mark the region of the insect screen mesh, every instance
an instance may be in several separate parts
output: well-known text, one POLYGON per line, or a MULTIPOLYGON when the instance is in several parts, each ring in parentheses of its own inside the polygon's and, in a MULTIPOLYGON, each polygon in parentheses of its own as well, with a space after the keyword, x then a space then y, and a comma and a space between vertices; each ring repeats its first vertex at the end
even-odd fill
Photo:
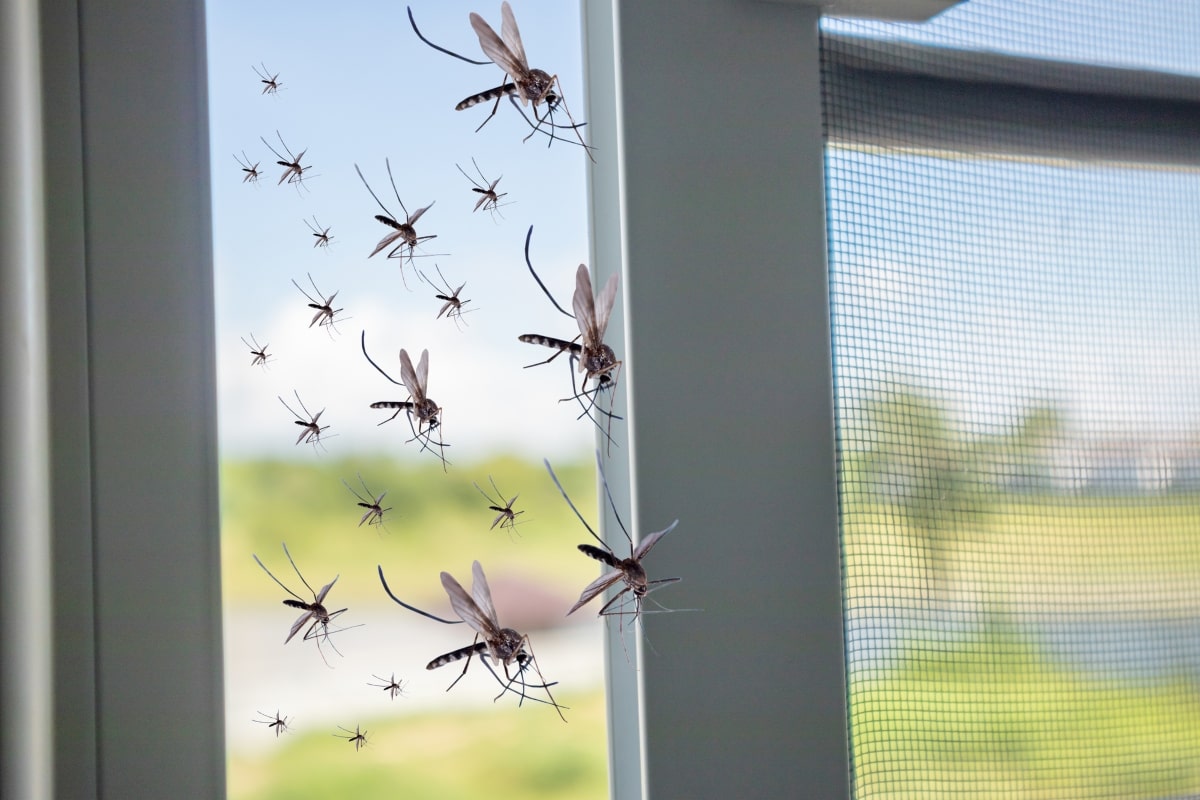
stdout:
POLYGON ((828 225, 851 742, 856 797, 1179 797, 1200 794, 1200 254, 1200 88, 1200 6, 1181 3, 973 1, 920 25, 823 21, 828 225))

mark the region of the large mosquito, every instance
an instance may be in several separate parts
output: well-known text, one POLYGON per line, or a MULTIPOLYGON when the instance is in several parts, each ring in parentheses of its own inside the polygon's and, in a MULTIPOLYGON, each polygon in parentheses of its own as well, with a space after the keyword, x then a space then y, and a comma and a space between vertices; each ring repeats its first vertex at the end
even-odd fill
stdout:
MULTIPOLYGON (((399 258, 403 261, 407 247, 407 256, 410 263, 415 254, 415 247, 420 243, 436 237, 436 235, 418 236, 414 226, 421 216, 436 203, 432 203, 409 214, 396 188, 390 165, 390 160, 385 159, 385 163, 394 194, 405 215, 405 221, 401 224, 396 216, 384 206, 366 180, 357 164, 355 168, 364 185, 378 205, 386 214, 373 217, 379 222, 393 229, 380 240, 368 257, 372 257, 386 248, 392 247, 386 258, 399 258)), ((402 281, 404 275, 401 269, 402 281)))
POLYGON ((503 175, 490 182, 484 176, 473 156, 472 162, 482 182, 478 182, 460 166, 456 163, 456 167, 473 185, 472 191, 480 195, 474 207, 473 212, 482 209, 491 213, 494 217, 498 214, 498 210, 501 206, 500 199, 508 195, 505 193, 497 193, 496 188, 503 175))
POLYGON ((339 292, 337 291, 327 297, 320 291, 310 273, 306 273, 317 297, 310 296, 293 278, 292 283, 308 300, 308 307, 316 311, 310 322, 309 329, 314 325, 326 328, 331 340, 335 333, 340 333, 336 328, 336 315, 345 310, 341 308, 333 309, 333 302, 339 292))
POLYGON ((251 720, 256 723, 268 725, 269 727, 274 729, 277 739, 281 733, 288 730, 288 718, 280 716, 279 711, 273 716, 260 711, 256 712, 264 719, 251 720))
POLYGON ((522 106, 531 104, 536 124, 524 140, 528 140, 545 123, 553 124, 549 117, 550 111, 561 104, 581 145, 593 160, 589 147, 583 140, 566 105, 560 86, 557 94, 553 91, 559 78, 539 69, 531 69, 528 64, 517 24, 510 5, 507 0, 501 4, 502 23, 500 37, 479 14, 472 12, 469 16, 471 26, 477 34, 482 51, 506 72, 506 77, 511 76, 513 81, 466 98, 456 106, 456 110, 462 110, 490 100, 496 101, 491 113, 475 131, 479 130, 495 115, 500 99, 505 96, 518 96, 522 106), (545 103, 547 110, 547 117, 540 116, 537 108, 545 103))
POLYGON ((398 382, 389 375, 370 357, 366 349, 364 329, 361 339, 362 351, 369 363, 393 384, 404 386, 409 394, 409 399, 404 401, 382 401, 371 403, 369 407, 377 409, 395 409, 393 415, 379 424, 384 424, 396 418, 402 410, 406 412, 414 437, 408 441, 420 441, 422 451, 436 445, 445 470, 447 463, 444 456, 444 449, 447 445, 442 441, 433 441, 432 435, 441 425, 440 417, 442 410, 427 394, 429 361, 428 350, 423 350, 415 370, 407 351, 402 348, 399 353, 402 381, 398 382))
POLYGON ((307 150, 303 150, 297 155, 293 155, 277 129, 276 133, 287 156, 287 160, 263 137, 259 137, 277 158, 277 164, 286 168, 276 185, 282 184, 286 180, 290 183, 296 184, 298 189, 303 182, 303 173, 311 167, 301 166, 301 162, 307 150))
POLYGON ((298 391, 294 390, 295 397, 305 413, 303 416, 294 411, 282 398, 278 397, 281 403, 295 417, 294 424, 303 428, 295 444, 307 443, 312 444, 314 449, 321 444, 322 435, 330 426, 320 426, 319 421, 325 409, 320 410, 315 416, 311 414, 301 400, 298 391))
POLYGON ((262 94, 270 94, 275 95, 283 85, 278 81, 279 73, 272 75, 263 62, 261 72, 256 65, 252 67, 264 85, 262 94))
POLYGON ((377 525, 383 528, 383 517, 386 511, 392 511, 391 507, 386 508, 382 507, 383 498, 387 495, 387 490, 375 497, 372 492, 367 486, 360 473, 358 478, 367 496, 361 495, 342 478, 343 485, 357 498, 357 505, 366 510, 358 524, 359 528, 364 524, 377 525))
POLYGON ((263 563, 256 554, 252 554, 254 559, 267 575, 292 597, 282 601, 285 606, 300 609, 304 612, 293 624, 285 641, 286 645, 307 625, 303 638, 304 642, 315 639, 323 659, 328 663, 320 646, 322 638, 328 642, 335 652, 341 654, 329 638, 331 633, 339 631, 329 631, 329 623, 349 609, 345 608, 330 612, 323 603, 329 591, 338 580, 338 575, 318 592, 314 591, 300 572, 284 542, 283 549, 288 560, 297 575, 313 597, 312 603, 307 601, 280 581, 263 563))
POLYGON ((304 222, 311 232, 313 237, 315 237, 314 248, 319 247, 328 248, 331 242, 334 237, 328 233, 332 227, 322 227, 314 214, 313 219, 313 224, 310 224, 306 218, 304 222))
POLYGON ((266 351, 269 345, 259 345, 256 340, 253 334, 251 334, 251 341, 248 343, 244 337, 240 337, 243 344, 248 347, 252 356, 251 366, 261 366, 266 370, 266 366, 272 359, 271 355, 266 351))
POLYGON ((393 672, 389 680, 376 675, 372 674, 373 679, 380 681, 380 683, 368 683, 369 686, 383 689, 394 700, 396 697, 404 694, 404 682, 396 679, 393 672))
POLYGON ((344 731, 346 735, 336 734, 332 734, 338 738, 341 738, 353 743, 356 751, 367 744, 367 735, 368 731, 361 731, 360 726, 356 725, 356 729, 352 732, 348 729, 338 725, 340 730, 344 731))
POLYGON ((568 616, 619 582, 624 582, 624 587, 607 601, 598 612, 600 616, 623 616, 631 614, 635 623, 641 615, 644 599, 648 593, 664 585, 682 580, 678 577, 649 580, 641 562, 660 539, 676 528, 678 520, 673 521, 666 529, 649 534, 635 548, 628 530, 620 520, 597 452, 597 465, 606 496, 616 519, 630 546, 631 556, 624 559, 618 558, 611 548, 596 534, 573 503, 559 481, 547 459, 544 463, 552 479, 573 512, 596 541, 600 544, 599 548, 589 544, 581 544, 577 548, 586 555, 603 563, 611 569, 583 589, 578 601, 567 611, 568 616), (617 602, 627 594, 632 595, 633 612, 625 611, 628 600, 617 602))
POLYGON ((489 503, 488 509, 498 513, 491 525, 490 530, 494 530, 499 525, 502 529, 507 528, 511 531, 515 530, 517 516, 524 513, 524 511, 514 511, 513 506, 518 498, 519 494, 506 502, 503 494, 498 488, 493 477, 489 475, 489 481, 498 498, 494 499, 475 482, 473 484, 477 490, 489 503))
POLYGON ((463 317, 465 305, 471 301, 467 299, 461 299, 459 295, 465 286, 465 281, 456 288, 452 289, 441 272, 440 267, 435 265, 443 285, 439 286, 430 280, 422 271, 418 270, 418 277, 437 291, 435 298, 444 302, 437 315, 438 320, 444 315, 455 322, 456 327, 461 331, 461 325, 466 323, 463 317))
POLYGON ((241 159, 234 153, 234 158, 239 164, 244 173, 243 183, 248 182, 257 184, 261 174, 258 168, 260 162, 256 162, 251 166, 248 157, 243 150, 241 159))

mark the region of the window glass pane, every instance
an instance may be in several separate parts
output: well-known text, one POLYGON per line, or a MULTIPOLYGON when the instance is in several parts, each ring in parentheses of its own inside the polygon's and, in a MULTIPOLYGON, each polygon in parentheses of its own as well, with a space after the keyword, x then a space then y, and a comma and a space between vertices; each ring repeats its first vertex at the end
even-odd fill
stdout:
MULTIPOLYGON (((550 290, 568 309, 577 266, 588 253, 584 154, 579 145, 534 134, 507 100, 479 133, 492 102, 456 112, 457 101, 503 83, 501 68, 466 64, 420 43, 400 3, 207 2, 219 366, 229 788, 232 797, 525 797, 602 797, 607 789, 601 627, 591 614, 564 615, 599 567, 574 549, 582 531, 540 462, 549 457, 581 511, 595 519, 594 429, 571 402, 567 358, 526 370, 552 352, 518 342, 518 335, 533 332, 570 339, 576 324, 555 310, 527 272, 523 247, 532 224, 531 259, 550 290), (473 559, 484 564, 501 622, 529 634, 535 656, 570 724, 563 723, 538 689, 520 707, 477 662, 448 694, 462 662, 427 672, 427 661, 473 642, 466 625, 445 626, 403 610, 387 599, 376 571, 380 565, 396 595, 433 613, 454 618, 438 575, 444 569, 469 587, 473 559), (370 357, 399 382, 401 347, 416 361, 429 350, 428 390, 442 409, 432 443, 445 442, 445 471, 435 445, 423 453, 405 414, 382 425, 392 412, 368 404, 409 397, 368 364, 361 349, 363 332, 370 357), (283 642, 300 611, 280 604, 288 596, 253 560, 253 555, 307 602, 313 599, 287 561, 282 541, 315 591, 338 576, 324 603, 330 612, 347 606, 330 640, 283 642), (422 241, 411 260, 369 254, 390 231, 355 166, 392 217, 428 208, 414 226, 422 241), (322 411, 320 444, 309 443, 280 399, 302 416, 322 411), (507 529, 472 483, 522 512, 507 529), (356 504, 386 492, 382 526, 356 504), (499 207, 475 209, 482 187, 498 179, 499 207), (369 731, 365 750, 336 739, 340 728, 369 731), (462 316, 442 311, 445 295, 461 284, 462 316), (335 327, 313 317, 334 291, 335 327), (305 168, 302 182, 283 177, 292 153, 305 168), (393 698, 385 688, 394 676, 404 691, 393 698), (277 713, 288 721, 281 736, 271 724, 277 713)), ((583 111, 578 7, 574 4, 514 7, 531 65, 555 70, 572 113, 583 111)), ((415 5, 412 12, 428 39, 473 59, 485 60, 467 15, 476 10, 498 31, 501 7, 455 2, 415 5)))

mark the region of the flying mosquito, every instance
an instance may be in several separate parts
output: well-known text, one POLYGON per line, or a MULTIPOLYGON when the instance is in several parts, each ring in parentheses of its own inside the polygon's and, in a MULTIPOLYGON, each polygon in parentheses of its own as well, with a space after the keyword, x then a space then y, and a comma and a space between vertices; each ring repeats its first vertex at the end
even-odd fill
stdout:
POLYGON ((312 444, 314 448, 321 443, 322 435, 330 426, 320 426, 319 421, 325 409, 318 412, 315 416, 310 413, 298 395, 298 391, 294 390, 295 396, 306 415, 302 416, 296 412, 280 397, 278 398, 285 408, 297 418, 293 422, 303 429, 295 444, 306 443, 312 444))
POLYGON ((367 745, 367 731, 361 731, 359 726, 356 725, 356 729, 352 732, 348 729, 341 726, 337 726, 348 735, 332 734, 338 738, 342 738, 354 744, 356 752, 362 747, 367 745))
POLYGON ((308 219, 304 220, 305 224, 310 230, 315 238, 314 247, 319 247, 328 248, 333 237, 329 233, 330 227, 322 227, 314 215, 313 218, 313 224, 309 224, 308 219))
POLYGON ((272 360, 271 356, 267 351, 268 345, 259 345, 256 340, 253 334, 251 334, 251 341, 248 343, 244 337, 240 337, 243 344, 249 348, 252 358, 251 366, 261 366, 265 369, 268 362, 272 360))
POLYGON ((345 309, 340 308, 334 309, 333 302, 337 295, 337 291, 326 298, 316 285, 310 273, 306 273, 318 298, 309 295, 293 278, 291 283, 309 300, 308 307, 316 311, 308 327, 318 324, 327 329, 327 334, 332 338, 335 333, 340 333, 336 328, 336 315, 345 309))
POLYGON ((308 602, 285 585, 269 571, 256 554, 252 554, 254 559, 267 575, 292 597, 282 601, 285 606, 300 609, 304 612, 293 624, 285 641, 286 645, 308 624, 303 637, 303 641, 316 640, 323 659, 326 660, 320 646, 322 638, 328 642, 335 652, 341 654, 329 638, 331 633, 341 631, 330 631, 329 624, 348 609, 344 608, 336 611, 329 612, 324 604, 326 596, 338 579, 337 575, 318 592, 314 591, 300 572, 284 542, 283 549, 293 569, 313 598, 312 602, 308 602))
POLYGON ((256 65, 252 67, 264 85, 262 94, 271 94, 275 96, 282 85, 278 80, 279 73, 272 75, 263 63, 261 72, 256 65))
POLYGON ((396 680, 393 672, 390 679, 386 679, 376 675, 372 674, 373 678, 382 683, 368 683, 369 686, 383 689, 393 700, 398 696, 404 694, 403 690, 404 682, 396 680))
POLYGON ((366 349, 364 329, 361 339, 362 351, 369 363, 393 384, 405 386, 409 393, 409 399, 404 401, 381 401, 369 404, 372 409, 395 409, 393 415, 379 424, 384 424, 396 418, 402 410, 406 412, 414 435, 409 441, 420 441, 422 450, 437 446, 445 470, 447 464, 444 455, 445 442, 432 440, 433 432, 441 426, 440 417, 442 410, 427 394, 429 361, 427 349, 423 351, 415 371, 406 349, 402 348, 399 353, 402 382, 398 382, 385 372, 369 355, 366 349))
POLYGON ((489 474, 489 480, 499 499, 494 499, 475 482, 472 483, 489 504, 488 509, 498 513, 491 525, 490 530, 494 530, 499 525, 502 529, 507 528, 511 531, 516 529, 516 516, 524 513, 524 511, 514 511, 513 506, 520 494, 505 502, 503 494, 498 488, 493 478, 489 474))
POLYGON ((415 247, 420 243, 436 237, 436 235, 418 236, 414 226, 421 216, 436 203, 431 203, 427 206, 419 209, 410 215, 396 188, 390 167, 390 161, 385 158, 385 163, 394 194, 405 215, 405 223, 398 222, 396 216, 384 206, 367 182, 357 164, 355 168, 364 185, 378 205, 386 214, 373 217, 379 222, 393 229, 383 237, 368 256, 372 257, 386 248, 392 246, 386 257, 404 259, 406 246, 410 263, 415 254, 415 247))
POLYGON ((577 548, 586 555, 603 563, 611 569, 583 589, 578 601, 567 611, 568 616, 619 582, 624 582, 624 587, 607 601, 598 612, 600 616, 623 616, 631 614, 635 623, 641 615, 644 599, 648 593, 664 585, 682 580, 677 577, 649 580, 641 562, 660 539, 676 528, 678 520, 673 521, 666 529, 649 534, 635 548, 631 537, 618 514, 597 452, 597 466, 608 501, 616 519, 630 546, 631 556, 624 559, 618 558, 611 548, 597 535, 574 505, 546 459, 544 463, 552 479, 573 512, 592 536, 600 544, 599 548, 589 544, 581 544, 577 548), (633 612, 625 611, 629 599, 621 600, 627 594, 632 596, 633 612))
POLYGON ((482 209, 491 213, 495 216, 501 206, 500 199, 508 195, 505 193, 497 193, 496 188, 502 176, 489 183, 473 157, 472 162, 482 182, 478 182, 460 166, 456 163, 456 167, 473 185, 472 191, 480 195, 474 207, 473 212, 482 209))
MULTIPOLYGON (((500 678, 490 664, 486 656, 490 655, 486 643, 477 642, 470 647, 442 656, 429 663, 426 668, 431 670, 462 657, 468 657, 463 673, 446 689, 451 690, 463 676, 469 663, 469 657, 478 651, 480 660, 501 687, 501 691, 497 699, 506 692, 517 694, 522 700, 526 699, 559 707, 553 700, 547 701, 526 695, 525 689, 540 689, 548 691, 558 682, 535 684, 526 683, 521 677, 525 670, 532 665, 536 667, 531 656, 522 649, 511 658, 519 663, 517 675, 506 680, 500 678)), ((403 608, 437 622, 449 625, 462 624, 467 621, 462 618, 453 620, 442 618, 411 605, 398 598, 389 587, 381 566, 376 567, 382 586, 390 599, 403 608)), ((490 606, 490 590, 488 596, 490 606)))
POLYGON ((383 498, 387 495, 386 490, 376 498, 367 486, 360 473, 358 477, 367 496, 361 495, 342 478, 343 485, 357 498, 357 505, 366 510, 358 524, 360 528, 364 523, 383 527, 383 516, 385 512, 392 511, 391 507, 386 508, 382 507, 383 498))
POLYGON ((255 162, 252 166, 248 158, 243 150, 241 159, 234 153, 234 158, 239 164, 244 173, 243 182, 257 183, 262 173, 258 170, 259 162, 255 162))
POLYGON ((251 720, 254 722, 267 725, 271 728, 275 728, 275 734, 277 738, 283 732, 288 731, 288 718, 280 716, 279 711, 273 716, 260 711, 256 712, 264 719, 251 720))
POLYGON ((463 110, 493 99, 496 101, 491 113, 476 130, 480 130, 495 115, 500 99, 505 96, 517 96, 523 106, 531 104, 536 125, 525 138, 526 141, 545 124, 554 125, 549 114, 560 104, 566 113, 579 143, 593 160, 590 148, 583 140, 561 93, 561 84, 557 95, 553 90, 559 78, 539 69, 531 69, 528 64, 517 24, 510 5, 507 0, 501 4, 501 37, 496 33, 482 17, 473 12, 469 15, 471 25, 478 37, 481 48, 513 81, 471 96, 458 103, 455 110, 463 110), (545 117, 540 115, 538 109, 544 103, 547 113, 545 117))
POLYGON ((286 167, 277 184, 282 184, 286 179, 288 183, 296 184, 298 189, 303 182, 303 173, 311 167, 301 166, 301 162, 307 150, 303 150, 297 155, 293 155, 277 130, 277 135, 284 150, 288 155, 287 160, 264 138, 260 136, 260 138, 276 157, 278 166, 286 167))
POLYGON ((418 270, 418 277, 437 291, 435 298, 444 302, 437 315, 438 320, 444 315, 455 322, 457 328, 461 331, 461 325, 466 323, 463 317, 465 305, 471 301, 467 299, 461 299, 459 295, 465 286, 465 282, 452 290, 441 272, 439 267, 435 266, 443 286, 439 286, 431 281, 422 271, 418 270))

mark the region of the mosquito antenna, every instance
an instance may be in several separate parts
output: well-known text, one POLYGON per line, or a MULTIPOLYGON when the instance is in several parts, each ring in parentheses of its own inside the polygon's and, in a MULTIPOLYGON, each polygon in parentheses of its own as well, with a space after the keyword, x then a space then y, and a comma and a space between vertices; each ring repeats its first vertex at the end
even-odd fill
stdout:
POLYGON ((455 620, 447 620, 424 611, 410 605, 399 599, 391 590, 384 576, 381 565, 377 565, 378 573, 383 587, 390 598, 396 603, 406 609, 425 617, 444 624, 460 624, 465 621, 461 619, 455 620))
POLYGON ((532 265, 529 254, 530 248, 530 244, 533 231, 533 226, 531 225, 527 233, 525 245, 525 259, 528 267, 534 279, 545 294, 557 310, 570 318, 575 319, 574 315, 566 311, 560 306, 537 274, 532 265))
POLYGON ((548 460, 544 458, 544 463, 552 479, 571 509, 590 534, 603 546, 607 549, 607 544, 598 536, 575 506, 558 479, 548 460))
POLYGON ((307 602, 276 578, 263 563, 256 554, 252 554, 252 556, 265 573, 285 591, 293 597, 302 602, 307 602))
POLYGON ((633 546, 632 538, 621 519, 607 481, 599 450, 596 450, 596 461, 599 475, 606 495, 616 520, 626 537, 632 549, 633 546))
POLYGON ((285 553, 294 570, 303 583, 313 595, 316 599, 317 594, 307 582, 299 570, 289 552, 286 543, 282 543, 285 553))
POLYGON ((378 371, 387 379, 394 384, 400 386, 407 388, 402 382, 398 382, 385 372, 368 354, 365 344, 365 329, 363 329, 361 337, 361 346, 364 356, 373 367, 378 371))
POLYGON ((424 43, 434 49, 445 54, 473 65, 490 65, 495 62, 489 61, 476 61, 468 58, 435 44, 423 36, 416 23, 410 6, 406 6, 408 17, 412 28, 419 39, 424 43))
POLYGON ((355 169, 364 185, 366 187, 373 198, 389 218, 395 218, 395 215, 385 207, 373 191, 363 175, 359 166, 355 164, 355 169))
POLYGON ((405 216, 405 220, 406 224, 409 223, 409 215, 396 187, 394 181, 393 174, 390 168, 390 159, 385 158, 385 164, 391 185, 397 200, 400 204, 405 216))

